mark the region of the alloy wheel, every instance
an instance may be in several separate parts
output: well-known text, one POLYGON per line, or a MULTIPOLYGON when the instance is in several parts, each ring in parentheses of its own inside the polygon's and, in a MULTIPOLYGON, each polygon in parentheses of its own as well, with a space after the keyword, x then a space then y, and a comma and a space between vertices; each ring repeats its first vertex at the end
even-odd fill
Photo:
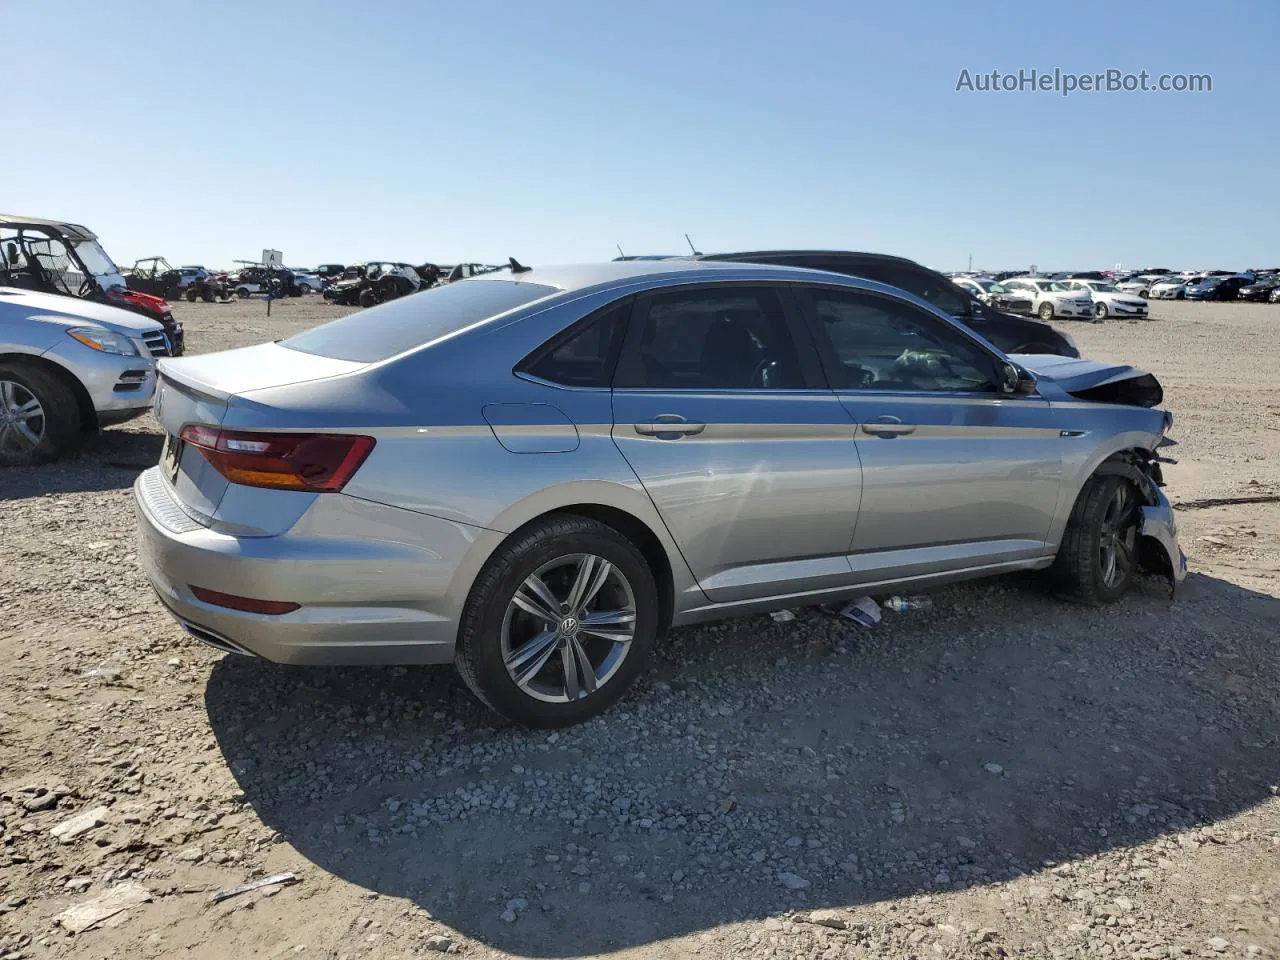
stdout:
POLYGON ((44 438, 46 427, 46 417, 44 409, 38 398, 23 384, 9 380, 0 380, 0 452, 15 454, 25 454, 37 448, 44 438))
POLYGON ((1128 482, 1119 482, 1106 508, 1102 520, 1099 548, 1100 573, 1104 584, 1108 589, 1113 589, 1125 582, 1131 575, 1135 567, 1138 505, 1133 489, 1128 482))
POLYGON ((572 554, 548 561, 523 581, 508 605, 501 628, 501 653, 508 675, 524 694, 548 703, 572 702, 589 696, 613 679, 627 657, 636 631, 636 603, 633 588, 617 566, 594 554, 572 554))

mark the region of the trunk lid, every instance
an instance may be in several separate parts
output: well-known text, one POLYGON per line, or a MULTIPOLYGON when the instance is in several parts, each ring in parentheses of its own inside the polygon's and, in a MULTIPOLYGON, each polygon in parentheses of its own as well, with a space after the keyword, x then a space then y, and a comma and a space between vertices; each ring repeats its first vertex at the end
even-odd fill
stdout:
POLYGON ((165 478, 178 500, 192 517, 208 525, 216 520, 219 507, 230 483, 196 450, 188 448, 179 440, 182 429, 189 425, 221 426, 235 397, 249 391, 329 378, 362 369, 366 364, 309 354, 268 343, 256 346, 179 359, 161 360, 153 410, 166 435, 161 464, 165 478))

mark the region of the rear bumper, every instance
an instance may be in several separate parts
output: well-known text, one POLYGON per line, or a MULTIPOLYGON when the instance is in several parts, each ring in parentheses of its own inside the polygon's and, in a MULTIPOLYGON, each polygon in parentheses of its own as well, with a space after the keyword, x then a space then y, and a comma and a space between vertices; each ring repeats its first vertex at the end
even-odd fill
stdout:
POLYGON ((140 475, 134 486, 140 563, 161 600, 186 631, 211 646, 280 663, 330 665, 426 664, 452 661, 457 624, 471 578, 459 575, 497 534, 340 495, 326 495, 286 534, 273 537, 238 537, 216 532, 185 515, 156 467, 140 475), (299 603, 300 609, 278 616, 249 613, 203 603, 192 594, 191 585, 237 596, 299 603))

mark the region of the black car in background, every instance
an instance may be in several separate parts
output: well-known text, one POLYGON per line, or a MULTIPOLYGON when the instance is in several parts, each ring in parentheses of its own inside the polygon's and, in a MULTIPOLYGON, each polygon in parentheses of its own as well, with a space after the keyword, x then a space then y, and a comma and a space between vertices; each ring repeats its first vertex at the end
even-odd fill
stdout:
POLYGON ((1280 275, 1272 274, 1258 279, 1253 283, 1240 288, 1237 295, 1241 301, 1267 302, 1276 291, 1280 291, 1280 275))
POLYGON ((1038 320, 1006 313, 982 303, 941 274, 906 258, 881 254, 838 251, 805 251, 783 250, 698 255, 699 259, 781 265, 821 270, 859 277, 898 287, 923 299, 967 326, 1006 353, 1032 353, 1079 357, 1079 350, 1069 336, 1038 320))

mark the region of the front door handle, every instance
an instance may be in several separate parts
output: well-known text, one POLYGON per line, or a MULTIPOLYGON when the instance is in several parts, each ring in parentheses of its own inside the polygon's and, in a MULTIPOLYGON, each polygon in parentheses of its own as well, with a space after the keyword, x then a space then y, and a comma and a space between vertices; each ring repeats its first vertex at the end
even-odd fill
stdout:
POLYGON ((652 436, 664 439, 677 439, 682 436, 699 435, 705 428, 705 423, 690 421, 681 416, 673 414, 663 414, 650 421, 638 422, 633 425, 637 434, 645 436, 652 436))
POLYGON ((899 418, 891 416, 883 416, 872 422, 861 423, 862 430, 871 435, 879 437, 890 438, 913 433, 917 429, 915 425, 902 422, 899 418))

